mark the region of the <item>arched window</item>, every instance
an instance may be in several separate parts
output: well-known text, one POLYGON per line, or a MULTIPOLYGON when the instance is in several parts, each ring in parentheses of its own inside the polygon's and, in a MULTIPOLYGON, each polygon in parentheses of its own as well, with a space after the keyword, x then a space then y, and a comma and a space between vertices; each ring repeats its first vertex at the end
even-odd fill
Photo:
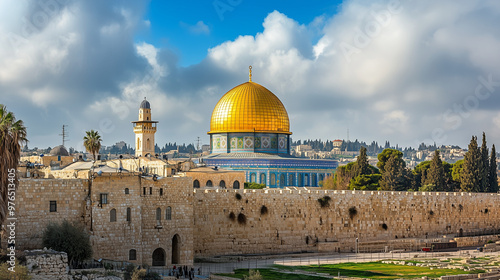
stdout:
POLYGON ((286 182, 286 178, 285 174, 281 174, 280 177, 280 181, 279 183, 280 187, 284 187, 286 182))
POLYGON ((304 177, 304 184, 305 186, 309 186, 309 174, 305 174, 304 177))
POLYGON ((297 179, 298 180, 297 185, 298 187, 302 187, 303 185, 303 175, 299 173, 297 179))
POLYGON ((129 194, 129 188, 125 188, 125 194, 129 194))
POLYGON ((288 185, 290 186, 294 186, 295 184, 295 178, 294 174, 289 174, 288 185))
POLYGON ((267 185, 266 179, 266 175, 265 173, 261 173, 260 176, 260 184, 265 184, 267 185))
POLYGON ((128 207, 126 210, 126 220, 127 222, 131 222, 131 208, 128 207))
POLYGON ((317 174, 311 174, 311 186, 316 187, 317 185, 317 174))
POLYGON ((251 173, 250 177, 250 181, 251 183, 255 183, 256 181, 256 174, 255 173, 251 173))
POLYGON ((324 175, 323 174, 319 174, 319 181, 323 181, 324 179, 324 175))
POLYGON ((276 185, 276 176, 273 172, 270 176, 270 185, 272 186, 276 185))
POLYGON ((136 260, 136 251, 135 249, 131 249, 130 251, 129 249, 129 260, 136 260))
POLYGON ((234 181, 233 185, 233 189, 240 189, 240 182, 238 181, 234 181))
POLYGON ((166 220, 171 220, 172 218, 172 209, 169 205, 169 207, 167 207, 166 212, 166 217, 165 215, 166 220))
POLYGON ((157 208, 156 211, 156 220, 159 221, 161 220, 161 208, 157 208))
POLYGON ((193 188, 200 188, 200 182, 198 180, 194 180, 193 183, 193 188))
POLYGON ((210 180, 208 180, 206 184, 207 187, 212 187, 213 185, 212 181, 210 180))
POLYGON ((219 183, 219 187, 224 188, 226 188, 226 185, 224 180, 221 180, 219 183))
POLYGON ((116 222, 116 209, 112 209, 110 212, 110 222, 116 222))
POLYGON ((136 147, 137 149, 141 149, 140 146, 140 140, 141 139, 137 138, 137 143, 136 147))
POLYGON ((148 138, 147 140, 146 147, 149 151, 150 148, 150 139, 148 138))

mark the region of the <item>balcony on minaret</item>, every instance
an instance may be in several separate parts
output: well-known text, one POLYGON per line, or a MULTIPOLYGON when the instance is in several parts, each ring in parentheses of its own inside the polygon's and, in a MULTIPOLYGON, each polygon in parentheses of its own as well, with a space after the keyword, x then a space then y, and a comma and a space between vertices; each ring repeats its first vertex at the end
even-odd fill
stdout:
POLYGON ((135 134, 136 133, 152 133, 156 132, 157 128, 157 121, 134 121, 136 122, 132 122, 133 124, 135 134))

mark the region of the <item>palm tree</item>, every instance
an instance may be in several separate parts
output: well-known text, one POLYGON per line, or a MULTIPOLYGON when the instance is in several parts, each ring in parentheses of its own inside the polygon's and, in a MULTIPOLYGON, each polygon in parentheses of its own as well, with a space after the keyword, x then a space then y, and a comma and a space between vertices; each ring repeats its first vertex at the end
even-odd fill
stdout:
MULTIPOLYGON (((9 173, 12 173, 12 169, 16 172, 20 156, 21 149, 21 145, 28 142, 26 135, 26 128, 22 120, 17 120, 12 112, 8 112, 6 108, 7 107, 0 103, 0 226, 4 222, 7 216, 7 209, 8 203, 7 198, 9 183, 12 183, 12 181, 9 182, 9 173)), ((17 183, 17 178, 15 177, 14 183, 17 183)))
POLYGON ((82 139, 84 139, 84 145, 87 151, 93 155, 93 159, 95 162, 96 158, 96 155, 99 151, 101 147, 101 142, 102 140, 100 136, 97 131, 92 130, 90 131, 86 131, 86 136, 82 139))

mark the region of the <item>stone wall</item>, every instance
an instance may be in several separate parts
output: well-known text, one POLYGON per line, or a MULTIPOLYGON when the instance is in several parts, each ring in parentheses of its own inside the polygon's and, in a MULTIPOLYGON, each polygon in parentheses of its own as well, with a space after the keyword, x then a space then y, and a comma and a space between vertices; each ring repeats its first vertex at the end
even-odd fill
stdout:
POLYGON ((500 229, 500 194, 403 192, 361 191, 286 190, 195 190, 194 206, 195 228, 194 245, 196 257, 233 254, 274 253, 306 251, 318 251, 316 242, 333 242, 330 247, 323 243, 320 247, 340 248, 343 252, 354 250, 356 237, 361 242, 381 240, 393 240, 405 238, 423 238, 448 234, 460 236, 472 233, 480 234, 494 231, 500 229), (326 196, 331 198, 326 207, 321 207, 318 200, 326 196), (265 206, 267 211, 261 209, 265 206))
POLYGON ((152 255, 156 249, 164 252, 167 266, 172 264, 174 236, 177 238, 179 251, 179 264, 191 265, 193 260, 193 210, 192 206, 193 196, 191 178, 165 178, 155 181, 150 177, 114 174, 108 173, 94 179, 92 186, 92 233, 91 242, 94 249, 94 258, 121 260, 135 263, 152 265, 153 260, 152 255), (107 203, 101 203, 101 194, 107 194, 107 203), (130 259, 130 250, 135 250, 136 259, 130 259), (116 214, 116 221, 112 221, 111 217, 113 209, 116 214), (127 208, 130 208, 129 222, 127 220, 127 208), (171 215, 167 218, 168 207, 171 215))
MULTIPOLYGON (((79 179, 68 180, 56 179, 20 179, 16 194, 16 248, 21 250, 37 248, 41 248, 42 240, 42 235, 48 223, 53 222, 60 222, 65 219, 72 222, 83 222, 83 218, 85 211, 85 200, 88 190, 88 181, 79 179), (55 201, 57 207, 55 212, 50 212, 50 205, 51 201, 55 201)), ((5 237, 2 241, 2 248, 5 248, 5 237)))
POLYGON ((68 264, 68 255, 64 252, 58 252, 51 250, 35 250, 31 251, 25 251, 26 259, 26 265, 31 276, 33 280, 58 279, 67 279, 69 269, 68 264))

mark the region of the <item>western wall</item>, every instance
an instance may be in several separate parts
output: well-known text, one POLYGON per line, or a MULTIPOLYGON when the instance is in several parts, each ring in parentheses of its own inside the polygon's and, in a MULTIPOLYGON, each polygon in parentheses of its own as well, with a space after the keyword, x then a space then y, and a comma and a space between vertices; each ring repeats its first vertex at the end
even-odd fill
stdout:
MULTIPOLYGON (((21 179, 17 192, 17 204, 16 245, 21 249, 41 248, 41 239, 43 231, 49 222, 67 220, 80 222, 89 230, 95 258, 101 258, 149 264, 153 264, 153 252, 162 249, 167 266, 173 263, 192 264, 194 258, 241 254, 261 254, 295 252, 350 252, 355 249, 357 237, 358 250, 379 249, 385 247, 408 249, 419 249, 421 239, 432 239, 444 235, 454 237, 459 246, 472 246, 496 237, 487 236, 470 238, 459 236, 481 235, 500 233, 500 194, 474 193, 447 193, 368 191, 326 191, 315 188, 271 189, 256 190, 240 189, 193 189, 192 177, 165 178, 154 180, 130 174, 107 173, 95 178, 91 181, 83 179, 21 179), (51 212, 50 201, 57 201, 57 211, 51 212), (107 194, 107 203, 101 203, 101 194, 107 194), (89 189, 92 190, 92 203, 87 196, 89 189), (171 208, 171 216, 167 218, 167 208, 171 208), (133 250, 135 259, 130 259, 133 250), (126 216, 130 207, 130 218, 126 216), (318 199, 325 201, 322 206, 318 199), (158 208, 161 214, 158 220, 158 208)), ((6 246, 4 237, 2 247, 6 246)))
POLYGON ((314 189, 291 190, 281 189, 269 190, 196 190, 194 201, 195 230, 194 243, 195 257, 207 257, 217 255, 275 253, 309 251, 353 251, 358 237, 358 246, 372 246, 378 242, 384 246, 388 244, 402 248, 409 245, 418 250, 416 239, 433 238, 444 235, 453 236, 476 235, 500 232, 500 194, 472 193, 449 193, 370 191, 329 191, 314 189), (323 208, 318 201, 326 196, 331 198, 323 208))

